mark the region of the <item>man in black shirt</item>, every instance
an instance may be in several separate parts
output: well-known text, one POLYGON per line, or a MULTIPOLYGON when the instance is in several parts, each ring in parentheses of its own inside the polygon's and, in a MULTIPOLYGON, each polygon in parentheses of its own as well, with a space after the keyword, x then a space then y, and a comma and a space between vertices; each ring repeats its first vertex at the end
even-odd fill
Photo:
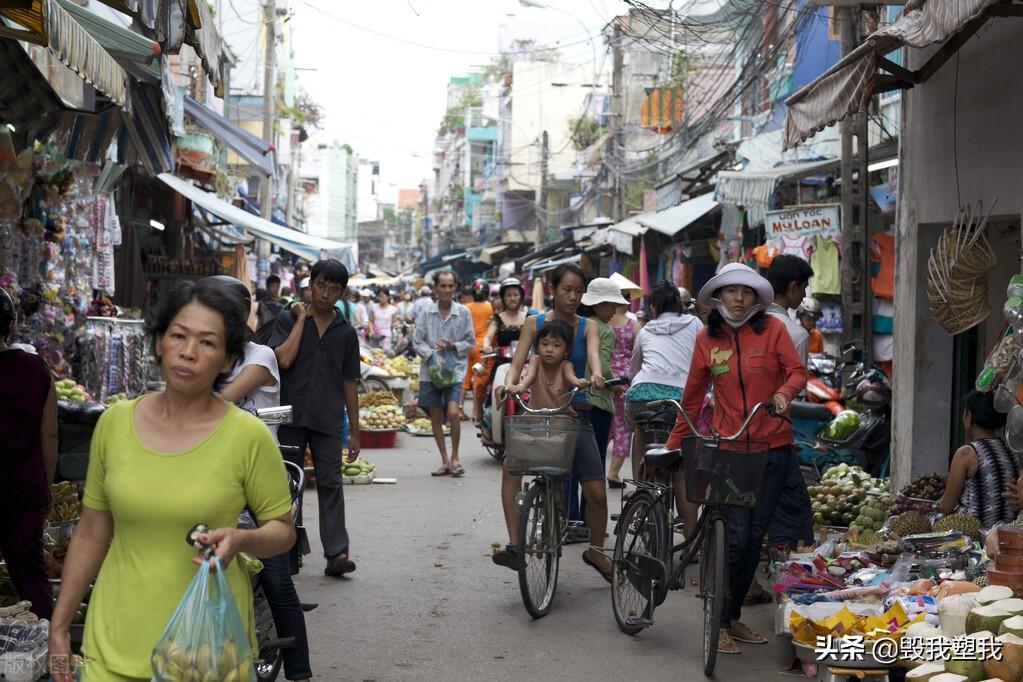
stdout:
POLYGON ((296 303, 275 318, 267 344, 274 349, 281 373, 281 404, 293 406, 293 425, 279 427, 278 437, 281 444, 300 448, 296 453, 289 448, 286 455, 300 465, 307 445, 312 452, 319 506, 319 532, 327 560, 326 575, 339 576, 355 570, 355 563, 349 559, 349 538, 345 523, 344 499, 341 476, 342 422, 346 409, 350 426, 348 461, 354 461, 359 455, 359 431, 357 382, 361 375, 359 342, 355 329, 342 317, 335 304, 347 286, 349 275, 344 265, 332 258, 314 264, 310 277, 311 304, 296 303))

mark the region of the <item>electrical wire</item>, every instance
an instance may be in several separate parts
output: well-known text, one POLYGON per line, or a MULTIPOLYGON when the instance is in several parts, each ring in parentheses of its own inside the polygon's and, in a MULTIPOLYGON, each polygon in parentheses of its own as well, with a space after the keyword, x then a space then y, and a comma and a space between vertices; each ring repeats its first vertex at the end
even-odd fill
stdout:
POLYGON ((956 51, 956 64, 954 74, 953 105, 953 157, 957 197, 957 201, 960 211, 964 208, 961 199, 961 191, 959 171, 957 130, 958 92, 959 69, 961 49, 956 51))

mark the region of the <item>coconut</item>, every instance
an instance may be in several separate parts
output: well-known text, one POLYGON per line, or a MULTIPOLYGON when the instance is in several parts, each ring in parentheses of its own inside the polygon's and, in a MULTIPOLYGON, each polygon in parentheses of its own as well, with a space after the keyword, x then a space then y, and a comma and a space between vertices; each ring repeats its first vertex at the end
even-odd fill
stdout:
POLYGON ((974 592, 955 595, 949 595, 940 600, 938 609, 942 631, 950 637, 958 637, 966 633, 965 624, 969 611, 977 606, 974 592))
POLYGON ((924 663, 911 670, 906 673, 905 678, 906 682, 930 682, 935 676, 944 672, 944 668, 942 665, 933 663, 924 663))
POLYGON ((1011 633, 1005 633, 996 638, 997 642, 1001 643, 1002 653, 1001 660, 996 660, 992 658, 985 659, 985 671, 988 676, 1000 678, 1005 682, 1020 682, 1023 677, 1023 638, 1011 633))
POLYGON ((929 682, 969 682, 969 680, 966 676, 953 673, 945 672, 946 673, 941 673, 931 678, 929 682))
POLYGON ((997 632, 1002 621, 1006 620, 1013 615, 992 605, 987 605, 974 608, 968 614, 966 620, 966 633, 972 633, 987 630, 993 632, 997 632))
POLYGON ((1011 633, 1020 637, 1023 637, 1023 616, 1016 615, 1002 622, 999 629, 999 634, 1011 633))
POLYGON ((995 602, 991 605, 1002 610, 1014 615, 1023 615, 1023 599, 1015 598, 1010 598, 995 602))
POLYGON ((991 585, 984 588, 977 593, 977 603, 982 606, 1002 600, 1013 598, 1013 593, 1012 589, 1006 586, 996 585, 991 585))
MULTIPOLYGON (((965 676, 972 682, 980 682, 986 675, 983 662, 983 657, 980 652, 990 651, 990 647, 976 646, 966 650, 978 652, 970 657, 960 656, 954 657, 945 663, 945 667, 948 672, 965 676)), ((971 639, 980 640, 990 640, 995 637, 990 631, 981 631, 965 636, 971 639)))

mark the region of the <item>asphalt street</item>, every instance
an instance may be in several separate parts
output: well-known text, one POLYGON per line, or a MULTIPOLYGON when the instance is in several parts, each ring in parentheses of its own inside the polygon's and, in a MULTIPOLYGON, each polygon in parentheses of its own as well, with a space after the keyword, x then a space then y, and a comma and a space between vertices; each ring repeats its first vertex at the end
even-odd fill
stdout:
MULTIPOLYGON (((320 604, 307 617, 314 675, 323 680, 592 680, 596 679, 701 680, 702 607, 691 591, 672 593, 657 611, 655 625, 632 638, 618 631, 611 608, 610 588, 594 570, 581 562, 582 544, 565 547, 553 611, 545 618, 533 621, 522 606, 516 574, 490 562, 491 543, 507 541, 499 501, 500 470, 466 425, 463 435, 464 478, 429 476, 440 463, 433 439, 399 434, 396 449, 363 451, 363 456, 377 464, 377 476, 398 478, 396 485, 345 486, 348 524, 357 571, 342 580, 323 576, 324 561, 316 528, 316 495, 311 489, 306 495, 307 523, 313 550, 296 581, 300 598, 320 604)), ((743 645, 743 654, 719 657, 716 679, 744 681, 778 676, 781 640, 771 637, 768 646, 743 645)), ((774 609, 769 605, 746 609, 743 619, 763 634, 771 634, 774 609)), ((614 513, 621 507, 619 491, 610 491, 609 506, 614 513)))

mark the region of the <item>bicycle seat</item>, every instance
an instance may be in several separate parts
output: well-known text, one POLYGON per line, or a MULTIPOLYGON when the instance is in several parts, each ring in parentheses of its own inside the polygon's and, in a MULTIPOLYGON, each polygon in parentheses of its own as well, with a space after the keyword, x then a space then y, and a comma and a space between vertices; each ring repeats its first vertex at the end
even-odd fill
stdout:
POLYGON ((670 468, 682 460, 682 451, 678 449, 667 449, 662 447, 658 449, 649 450, 645 453, 644 462, 647 466, 658 469, 665 468, 670 468))
POLYGON ((799 419, 816 421, 829 422, 833 419, 834 415, 829 407, 821 404, 798 400, 793 400, 790 405, 790 415, 792 419, 799 419))

